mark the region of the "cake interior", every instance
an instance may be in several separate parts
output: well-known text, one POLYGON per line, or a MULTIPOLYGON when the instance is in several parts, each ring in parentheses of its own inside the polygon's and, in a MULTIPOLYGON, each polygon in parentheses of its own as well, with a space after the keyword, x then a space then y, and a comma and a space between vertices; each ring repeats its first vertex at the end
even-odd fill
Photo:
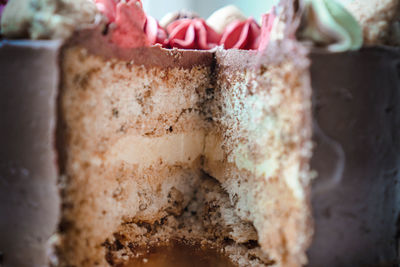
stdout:
MULTIPOLYGON (((59 257, 62 264, 69 266, 121 266, 130 260, 146 258, 150 248, 161 249, 175 244, 211 250, 229 259, 232 264, 243 266, 258 266, 280 264, 294 265, 306 261, 304 252, 309 240, 309 215, 305 190, 309 152, 307 124, 308 97, 303 90, 303 69, 294 67, 293 62, 283 60, 275 66, 259 68, 235 64, 235 60, 247 60, 255 58, 255 52, 245 51, 231 57, 228 51, 204 52, 159 49, 171 63, 146 63, 135 58, 110 58, 92 52, 83 45, 75 45, 66 48, 62 54, 62 78, 60 100, 62 155, 63 216, 60 225, 59 257)), ((144 49, 144 57, 154 48, 144 49)))

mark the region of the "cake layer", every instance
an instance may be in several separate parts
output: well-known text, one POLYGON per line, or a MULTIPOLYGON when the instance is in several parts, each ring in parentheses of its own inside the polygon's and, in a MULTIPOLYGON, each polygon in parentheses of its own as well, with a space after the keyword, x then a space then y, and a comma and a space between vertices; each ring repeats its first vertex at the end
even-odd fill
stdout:
MULTIPOLYGON (((115 58, 107 61, 103 56, 92 55, 84 46, 76 46, 65 51, 63 57, 65 61, 63 62, 65 74, 65 95, 62 106, 72 108, 65 118, 74 122, 76 126, 83 130, 89 125, 95 129, 91 134, 95 141, 86 143, 97 146, 97 140, 105 136, 119 138, 131 133, 144 135, 152 137, 182 132, 186 129, 200 129, 204 127, 200 114, 209 83, 210 65, 194 66, 190 69, 181 68, 177 65, 175 68, 147 67, 115 58), (84 102, 85 106, 80 105, 84 102)), ((101 146, 93 149, 102 150, 101 146)), ((111 139, 107 143, 115 142, 111 139)), ((168 49, 163 51, 168 54, 168 49)), ((173 56, 169 60, 175 60, 173 56)))

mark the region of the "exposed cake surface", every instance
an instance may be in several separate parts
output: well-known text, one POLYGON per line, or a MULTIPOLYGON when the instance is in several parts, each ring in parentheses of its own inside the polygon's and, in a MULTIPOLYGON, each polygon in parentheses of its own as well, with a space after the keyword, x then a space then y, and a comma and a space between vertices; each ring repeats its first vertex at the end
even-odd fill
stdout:
POLYGON ((206 52, 167 50, 160 48, 131 49, 109 56, 114 47, 99 36, 99 48, 94 52, 90 41, 78 38, 66 46, 63 55, 63 80, 60 98, 61 112, 65 129, 65 174, 64 203, 62 257, 69 265, 84 266, 118 262, 122 260, 108 244, 119 242, 130 255, 133 247, 168 244, 171 239, 180 239, 197 244, 205 244, 220 249, 236 263, 243 265, 275 264, 285 266, 295 266, 306 261, 304 251, 308 245, 311 233, 307 191, 310 150, 309 88, 306 73, 307 61, 304 54, 292 43, 281 49, 280 57, 258 62, 259 58, 255 52, 237 51, 206 52), (250 250, 246 247, 248 242, 256 242, 255 247, 250 250), (158 52, 160 61, 152 60, 158 52), (285 164, 293 166, 283 172, 285 164), (270 201, 282 197, 282 202, 270 201), (213 217, 211 208, 218 212, 213 217), (278 230, 285 224, 285 231, 278 230), (299 55, 295 62, 293 55, 299 55), (148 229, 151 225, 151 236, 148 229))

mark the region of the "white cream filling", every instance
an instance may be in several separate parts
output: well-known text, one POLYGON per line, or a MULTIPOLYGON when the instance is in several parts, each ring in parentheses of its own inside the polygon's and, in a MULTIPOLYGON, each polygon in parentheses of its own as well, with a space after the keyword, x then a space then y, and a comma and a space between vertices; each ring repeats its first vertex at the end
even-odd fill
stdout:
POLYGON ((194 132, 189 132, 165 135, 160 137, 150 137, 134 135, 128 135, 118 140, 110 149, 106 155, 106 162, 113 164, 114 163, 123 161, 129 164, 136 164, 141 168, 146 168, 158 162, 159 163, 170 165, 178 164, 192 164, 197 158, 203 154, 205 138, 205 135, 203 131, 192 131, 194 132))
MULTIPOLYGON (((136 165, 141 169, 147 168, 155 164, 171 165, 184 164, 191 165, 198 157, 203 156, 212 162, 219 162, 223 161, 225 156, 222 147, 222 141, 220 137, 213 133, 207 134, 203 131, 184 132, 186 133, 169 134, 159 137, 150 137, 137 135, 133 134, 125 136, 117 141, 109 150, 105 157, 105 161, 109 164, 115 164, 119 162, 136 165)), ((279 165, 278 159, 274 155, 270 155, 259 163, 254 162, 247 157, 250 152, 246 146, 239 146, 233 155, 235 165, 240 169, 245 169, 253 173, 257 176, 263 176, 267 179, 276 172, 279 165)), ((303 196, 299 182, 296 177, 299 170, 299 166, 295 164, 286 170, 286 182, 298 198, 302 198, 303 196)))
POLYGON ((214 133, 208 133, 205 139, 205 147, 204 154, 205 158, 212 162, 219 161, 223 161, 224 157, 224 152, 222 148, 222 141, 220 137, 214 133))

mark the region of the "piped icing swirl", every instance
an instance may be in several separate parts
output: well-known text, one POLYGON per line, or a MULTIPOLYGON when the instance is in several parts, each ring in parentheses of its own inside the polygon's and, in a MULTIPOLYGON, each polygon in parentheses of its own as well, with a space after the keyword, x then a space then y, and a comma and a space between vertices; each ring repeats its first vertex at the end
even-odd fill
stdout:
POLYGON ((244 49, 253 50, 258 49, 260 43, 260 39, 261 29, 255 20, 251 17, 244 21, 237 20, 228 25, 225 30, 222 36, 220 43, 226 49, 234 48, 239 49, 244 49))
POLYGON ((69 37, 75 30, 87 27, 94 24, 99 16, 96 6, 92 0, 15 0, 9 1, 4 8, 4 0, 0 0, 4 9, 1 17, 1 34, 7 38, 20 38, 43 39, 64 39, 69 37))
POLYGON ((105 16, 106 16, 109 21, 110 22, 114 22, 116 18, 116 12, 117 3, 113 0, 95 0, 96 5, 99 11, 105 16))
POLYGON ((163 27, 162 28, 157 20, 151 16, 147 15, 147 18, 145 26, 145 32, 148 39, 151 45, 158 44, 166 45, 167 38, 167 34, 163 27))
POLYGON ((2 14, 5 7, 8 1, 9 0, 0 0, 0 20, 2 15, 2 14))
POLYGON ((161 19, 159 23, 160 23, 161 27, 167 28, 168 25, 173 22, 180 19, 189 19, 200 18, 200 16, 194 12, 186 10, 179 10, 181 11, 172 12, 167 14, 161 19))
POLYGON ((274 9, 272 9, 272 11, 268 14, 266 14, 262 15, 262 26, 261 30, 260 43, 258 47, 258 50, 265 50, 267 47, 271 37, 271 33, 273 29, 274 23, 276 21, 276 17, 274 9))
POLYGON ((144 29, 146 21, 146 17, 143 11, 142 6, 140 1, 132 0, 128 2, 119 2, 116 7, 115 28, 112 28, 111 31, 112 40, 120 46, 122 47, 129 48, 141 47, 150 45, 150 42, 145 34, 144 29))
POLYGON ((164 45, 167 38, 167 35, 165 31, 159 24, 157 20, 152 17, 145 14, 140 0, 121 1, 117 2, 114 0, 96 0, 96 5, 100 11, 106 16, 110 24, 111 34, 112 35, 111 39, 117 44, 122 47, 132 48, 157 44, 161 44, 164 45))
POLYGON ((111 0, 95 0, 97 8, 106 16, 110 25, 109 27, 112 41, 122 47, 129 48, 141 47, 150 45, 150 41, 145 32, 145 28, 147 19, 140 0, 119 1, 111 0))
MULTIPOLYGON (((29 37, 33 39, 66 39, 77 29, 83 28, 98 23, 108 22, 108 33, 112 41, 119 46, 127 48, 141 47, 159 44, 166 48, 199 49, 207 50, 222 44, 226 49, 254 49, 265 50, 271 40, 277 40, 281 31, 276 30, 287 26, 288 20, 277 23, 283 12, 271 13, 263 15, 261 28, 253 18, 246 19, 239 9, 233 6, 227 6, 218 10, 206 21, 189 12, 184 14, 178 13, 168 19, 168 24, 165 28, 161 27, 157 20, 150 16, 146 16, 143 10, 141 0, 14 0, 9 2, 5 0, 0 0, 1 34, 7 38, 18 38, 29 37), (174 20, 183 16, 189 18, 174 20), (100 19, 100 12, 105 19, 100 19)), ((301 5, 303 13, 302 26, 296 35, 304 40, 310 40, 314 46, 320 46, 334 52, 359 49, 362 45, 363 39, 361 27, 349 12, 336 0, 303 0, 301 5)))
POLYGON ((350 50, 357 50, 363 45, 363 38, 362 29, 351 13, 346 10, 340 3, 335 0, 305 0, 304 13, 302 29, 298 34, 300 38, 310 40, 315 44, 325 46, 330 52, 340 52, 350 50))
POLYGON ((207 50, 216 47, 219 43, 221 36, 210 27, 206 23, 203 19, 194 18, 196 19, 183 19, 177 20, 173 22, 167 26, 167 31, 169 35, 168 44, 172 47, 187 49, 200 49, 207 50))
POLYGON ((244 21, 247 19, 246 17, 236 6, 232 5, 228 5, 217 10, 209 17, 208 17, 206 21, 208 25, 209 25, 217 32, 221 34, 223 33, 227 26, 235 21, 244 21))

